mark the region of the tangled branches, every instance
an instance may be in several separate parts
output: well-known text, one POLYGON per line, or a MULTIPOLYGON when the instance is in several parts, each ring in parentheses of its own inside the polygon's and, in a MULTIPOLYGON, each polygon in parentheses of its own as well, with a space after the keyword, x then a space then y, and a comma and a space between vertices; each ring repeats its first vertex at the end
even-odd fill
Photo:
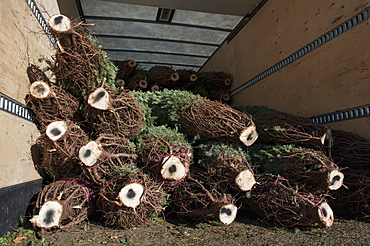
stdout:
POLYGON ((114 134, 123 137, 129 137, 134 135, 140 131, 143 120, 143 112, 138 102, 122 88, 109 88, 107 89, 99 88, 92 93, 89 97, 89 104, 86 105, 84 114, 87 122, 95 133, 99 133, 114 134))
POLYGON ((265 220, 270 220, 278 222, 281 226, 290 227, 298 225, 303 226, 308 226, 331 227, 334 220, 333 212, 328 204, 325 202, 324 197, 317 198, 308 193, 302 193, 297 189, 293 189, 289 184, 288 180, 274 176, 262 176, 257 181, 257 186, 244 197, 244 203, 248 205, 255 213, 259 215, 265 220))
POLYGON ((42 229, 45 234, 51 235, 60 229, 64 230, 69 228, 73 225, 77 224, 88 218, 95 209, 95 192, 92 187, 87 181, 80 179, 65 179, 50 184, 44 187, 42 191, 39 194, 34 208, 33 217, 31 221, 34 225, 42 229))
POLYGON ((37 126, 40 131, 44 131, 47 125, 55 121, 59 120, 72 119, 74 115, 78 109, 78 101, 69 93, 58 86, 50 85, 42 81, 37 81, 31 84, 30 90, 30 94, 27 95, 25 100, 27 105, 33 112, 35 116, 35 122, 37 126))
POLYGON ((110 134, 101 134, 96 140, 90 142, 79 150, 79 158, 82 163, 82 169, 87 178, 97 184, 101 184, 125 172, 126 169, 130 169, 134 164, 136 157, 134 148, 126 138, 121 137, 110 134))
POLYGON ((322 146, 329 147, 331 140, 330 130, 326 127, 322 125, 316 124, 305 118, 278 111, 261 106, 240 106, 235 108, 243 112, 251 114, 256 124, 257 130, 259 134, 258 142, 266 144, 294 144, 312 147, 313 146, 322 146))
POLYGON ((198 99, 191 104, 189 108, 181 112, 182 117, 181 124, 182 129, 187 135, 192 136, 198 135, 203 138, 210 139, 219 139, 239 142, 240 141, 249 146, 254 143, 258 136, 257 132, 255 130, 255 126, 250 115, 238 111, 224 104, 206 99, 198 99))
POLYGON ((148 220, 160 214, 164 209, 167 199, 167 195, 164 193, 160 184, 152 181, 147 176, 140 172, 127 172, 126 174, 118 178, 111 180, 104 185, 99 194, 97 204, 99 208, 103 213, 103 216, 107 225, 125 228, 130 228, 142 225, 148 220))

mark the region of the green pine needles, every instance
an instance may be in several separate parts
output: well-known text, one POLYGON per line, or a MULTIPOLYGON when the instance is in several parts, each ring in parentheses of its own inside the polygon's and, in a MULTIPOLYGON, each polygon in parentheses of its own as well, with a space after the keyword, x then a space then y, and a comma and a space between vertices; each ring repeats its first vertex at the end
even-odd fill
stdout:
POLYGON ((192 93, 187 91, 173 90, 164 89, 163 91, 148 92, 144 92, 134 91, 130 93, 142 106, 146 112, 146 122, 150 127, 153 124, 158 126, 161 125, 166 125, 172 127, 176 127, 178 123, 181 118, 179 112, 188 109, 193 101, 202 98, 201 96, 192 93))

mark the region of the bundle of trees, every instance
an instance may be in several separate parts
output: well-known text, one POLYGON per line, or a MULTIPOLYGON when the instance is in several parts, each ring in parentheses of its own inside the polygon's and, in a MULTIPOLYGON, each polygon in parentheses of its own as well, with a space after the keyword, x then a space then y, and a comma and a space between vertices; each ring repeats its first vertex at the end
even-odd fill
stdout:
POLYGON ((116 83, 123 86, 128 90, 133 91, 161 91, 165 89, 176 90, 183 90, 198 94, 207 99, 219 101, 223 103, 230 103, 230 90, 232 82, 232 77, 230 73, 220 71, 198 72, 188 69, 180 69, 176 70, 168 66, 154 66, 148 70, 145 70, 138 68, 138 63, 133 60, 126 60, 121 62, 116 62, 118 69, 116 83))
MULTIPOLYGON (((45 186, 34 205, 34 213, 30 221, 46 235, 62 230, 66 230, 85 219, 93 213, 99 214, 106 225, 127 228, 139 226, 158 216, 174 214, 184 221, 206 221, 215 220, 227 225, 234 221, 241 207, 254 212, 262 219, 278 223, 283 226, 308 226, 329 227, 333 225, 335 208, 349 208, 356 217, 366 215, 368 182, 366 174, 360 170, 367 168, 369 141, 359 137, 349 137, 342 132, 334 131, 303 118, 263 107, 253 106, 233 108, 219 100, 210 100, 189 90, 176 90, 175 84, 180 83, 186 88, 190 88, 181 75, 193 82, 200 78, 188 71, 176 71, 177 75, 167 69, 157 67, 144 77, 139 74, 134 61, 127 62, 125 69, 116 69, 103 51, 99 49, 85 24, 69 20, 65 15, 55 15, 48 22, 59 45, 52 68, 57 81, 51 82, 44 76, 30 76, 30 93, 26 97, 27 104, 35 114, 35 122, 41 134, 36 143, 41 153, 40 161, 34 164, 44 178, 45 186), (153 80, 158 87, 167 86, 173 89, 139 90, 140 84, 149 86, 153 80), (341 162, 344 153, 357 155, 341 162), (128 80, 137 89, 130 90, 125 87, 128 80), (349 161, 361 159, 361 165, 352 165, 349 161), (359 149, 352 149, 357 145, 350 141, 359 142, 359 149), (115 79, 116 74, 124 79, 115 79)), ((225 88, 230 82, 227 76, 211 73, 202 78, 210 87, 225 88)), ((41 71, 32 67, 30 71, 41 71)))

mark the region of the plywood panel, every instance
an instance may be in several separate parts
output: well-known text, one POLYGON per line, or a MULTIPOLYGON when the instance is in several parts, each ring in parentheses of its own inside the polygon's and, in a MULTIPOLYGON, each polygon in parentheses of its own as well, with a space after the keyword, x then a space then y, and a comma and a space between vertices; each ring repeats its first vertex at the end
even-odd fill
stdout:
MULTIPOLYGON (((30 8, 24 0, 0 0, 0 7, 0 91, 10 97, 22 103, 29 89, 29 81, 26 72, 29 63, 41 65, 37 59, 45 57, 49 59, 55 52, 48 38, 41 28, 30 8)), ((34 124, 30 122, 7 113, 0 110, 0 123, 1 127, 0 138, 0 166, 2 175, 0 177, 0 188, 34 180, 41 178, 35 170, 30 150, 32 145, 35 141, 39 134, 34 124)), ((39 8, 43 13, 44 18, 48 19, 48 16, 59 12, 57 5, 56 0, 40 0, 36 1, 39 8)))
POLYGON ((1 170, 0 181, 0 188, 38 179, 41 179, 35 168, 32 160, 31 147, 39 135, 38 131, 33 123, 29 122, 0 110, 1 139, 0 144, 0 166, 1 170))
POLYGON ((307 117, 359 106, 370 103, 370 87, 369 83, 370 71, 370 54, 367 49, 368 40, 370 39, 369 23, 362 23, 305 56, 255 84, 238 94, 234 99, 234 104, 238 105, 243 104, 249 104, 264 105, 276 108, 283 111, 307 117))
MULTIPOLYGON (((29 84, 26 69, 29 63, 40 65, 38 59, 45 57, 50 59, 54 52, 54 49, 27 4, 25 0, 1 1, 0 10, 0 58, 0 75, 0 91, 9 96, 21 102, 24 102, 24 97, 28 91, 29 84)), ((36 1, 40 9, 47 11, 43 13, 44 18, 48 19, 48 15, 51 15, 59 11, 55 0, 49 1, 44 0, 40 1, 36 1)))
MULTIPOLYGON (((306 117, 333 112, 370 103, 368 79, 370 74, 370 56, 367 51, 368 41, 370 37, 369 22, 365 22, 345 33, 305 56, 243 91, 232 98, 234 105, 251 104, 262 105, 306 117)), ((225 43, 206 64, 202 71, 214 70, 231 72, 234 77, 233 89, 243 84, 327 32, 355 15, 369 6, 369 1, 353 0, 349 1, 339 0, 309 1, 269 0, 261 9, 230 43, 225 43)), ((360 120, 349 120, 342 124, 370 138, 370 132, 360 120)), ((334 124, 335 128, 340 126, 334 124)))
POLYGON ((299 0, 295 1, 285 0, 269 0, 229 44, 225 43, 205 65, 202 71, 216 70, 223 71, 235 71, 233 89, 239 86, 270 67, 328 31, 356 14, 360 11, 369 6, 369 1, 353 0, 321 0, 313 1, 299 0), (226 51, 234 49, 233 57, 224 55, 226 51), (235 68, 230 70, 230 64, 235 64, 235 68), (227 59, 233 59, 232 63, 227 59))

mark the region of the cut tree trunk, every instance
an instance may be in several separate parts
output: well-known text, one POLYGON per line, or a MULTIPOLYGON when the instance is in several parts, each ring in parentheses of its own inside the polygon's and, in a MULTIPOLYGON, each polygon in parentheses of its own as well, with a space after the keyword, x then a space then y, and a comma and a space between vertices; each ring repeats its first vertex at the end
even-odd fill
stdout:
POLYGON ((95 210, 95 192, 90 184, 86 180, 78 179, 65 179, 50 184, 44 187, 42 191, 38 195, 38 197, 34 207, 33 216, 31 220, 34 226, 40 228, 45 235, 51 235, 60 230, 67 230, 72 226, 81 222, 88 218, 95 210))
POLYGON ((201 83, 203 88, 211 89, 226 88, 224 89, 230 88, 232 81, 232 79, 231 74, 224 72, 219 72, 212 71, 208 72, 204 72, 198 73, 198 78, 200 85, 201 83))
POLYGON ((103 89, 105 88, 99 88, 92 93, 89 97, 88 105, 85 108, 85 117, 87 122, 95 133, 115 134, 122 137, 130 137, 136 134, 141 130, 141 126, 143 122, 143 115, 142 110, 138 102, 122 88, 113 89, 113 88, 103 89))
POLYGON ((45 171, 51 179, 53 181, 69 177, 75 177, 81 173, 81 170, 79 166, 77 157, 79 149, 88 142, 88 138, 85 132, 76 124, 70 121, 55 121, 48 125, 45 132, 37 139, 37 145, 41 151, 41 160, 39 164, 37 164, 37 169, 45 171))
POLYGON ((222 89, 218 89, 210 90, 209 93, 209 99, 214 100, 216 100, 225 103, 229 102, 230 100, 231 99, 229 90, 224 89, 220 88, 222 89))
POLYGON ((180 123, 183 131, 190 136, 198 135, 203 138, 208 139, 213 139, 227 141, 241 142, 247 146, 251 145, 258 139, 258 134, 251 116, 234 109, 227 105, 206 99, 199 99, 192 102, 189 108, 181 112, 182 119, 180 123))
POLYGON ((259 167, 259 171, 263 173, 270 173, 276 175, 280 175, 288 179, 291 183, 303 184, 311 193, 315 193, 319 192, 324 193, 330 190, 337 190, 343 185, 344 176, 335 163, 322 152, 317 150, 289 145, 268 145, 256 144, 250 148, 249 152, 251 156, 253 164, 259 167))
POLYGON ((342 170, 345 176, 344 185, 343 183, 344 188, 342 188, 332 193, 329 199, 331 206, 336 213, 342 216, 349 217, 356 219, 363 219, 367 220, 370 216, 370 173, 368 169, 359 169, 349 168, 342 170))
POLYGON ((117 74, 117 78, 127 80, 135 71, 138 65, 136 61, 134 60, 126 60, 119 63, 118 66, 119 69, 117 74))
POLYGON ((172 68, 164 66, 153 66, 148 72, 148 76, 149 84, 158 84, 158 86, 165 88, 173 88, 178 82, 179 78, 179 74, 172 69, 172 68))
POLYGON ((231 189, 235 190, 237 192, 251 190, 256 183, 254 176, 254 172, 252 168, 247 154, 239 148, 230 145, 215 143, 211 144, 201 145, 195 149, 197 149, 196 156, 200 160, 194 168, 193 176, 201 180, 209 185, 225 192, 231 189))
POLYGON ((148 87, 148 83, 146 79, 143 79, 136 76, 134 76, 129 80, 128 89, 131 90, 144 90, 148 87))
POLYGON ((170 142, 169 143, 170 139, 166 139, 166 136, 161 137, 156 137, 151 139, 147 139, 142 145, 141 153, 141 162, 146 170, 152 173, 153 177, 157 180, 178 181, 182 180, 188 175, 190 162, 191 162, 191 148, 185 145, 183 146, 175 145, 170 142))
POLYGON ((63 120, 72 119, 74 115, 78 109, 78 101, 71 94, 59 87, 53 85, 49 85, 43 81, 36 81, 31 84, 30 89, 30 94, 27 95, 25 100, 28 107, 34 112, 35 118, 35 122, 41 132, 45 130, 46 126, 52 122, 59 120, 63 120))
POLYGON ((246 194, 242 202, 246 205, 262 219, 268 221, 274 221, 285 227, 301 226, 314 227, 332 227, 334 220, 334 215, 332 210, 323 197, 315 197, 311 194, 302 192, 296 188, 291 187, 287 179, 275 176, 264 175, 258 178, 256 187, 246 194))
POLYGON ((176 86, 178 88, 183 88, 187 90, 193 90, 196 83, 198 79, 197 74, 196 72, 192 70, 188 70, 182 69, 183 70, 179 70, 175 71, 177 72, 179 76, 179 80, 176 86))
POLYGON ((122 175, 126 169, 130 169, 135 163, 136 155, 134 149, 130 143, 126 138, 121 137, 110 134, 101 134, 95 141, 91 141, 84 146, 80 148, 78 156, 82 163, 81 164, 82 169, 86 177, 93 182, 97 184, 101 184, 108 181, 114 177, 122 175))
POLYGON ((155 216, 159 216, 163 210, 168 196, 163 191, 160 184, 151 180, 144 174, 138 171, 128 171, 126 174, 118 178, 111 180, 103 185, 103 187, 100 191, 99 197, 97 203, 99 209, 103 212, 103 216, 107 225, 111 226, 115 226, 123 228, 131 228, 140 226, 146 223, 155 216))
POLYGON ((63 15, 54 15, 48 21, 51 31, 51 33, 57 41, 58 47, 55 58, 55 62, 51 69, 57 78, 57 85, 66 90, 74 96, 82 103, 93 90, 99 87, 99 85, 103 82, 97 77, 98 71, 103 68, 100 65, 103 59, 102 53, 98 46, 91 41, 91 32, 88 28, 87 24, 82 22, 72 21, 67 17, 63 15))
POLYGON ((139 165, 157 181, 165 181, 170 182, 175 181, 177 182, 183 180, 187 177, 189 171, 189 167, 192 160, 192 151, 184 135, 173 129, 171 129, 161 126, 157 127, 151 127, 140 135, 142 141, 138 149, 139 153, 139 165))
POLYGON ((233 198, 228 194, 220 192, 214 187, 210 188, 206 184, 199 180, 190 177, 185 180, 171 187, 171 196, 170 205, 173 210, 171 211, 177 214, 179 218, 186 222, 190 221, 194 222, 211 221, 215 221, 215 220, 227 225, 231 224, 235 220, 237 213, 237 208, 234 204, 233 198))
POLYGON ((316 124, 305 118, 282 112, 262 106, 237 106, 236 109, 249 114, 253 117, 255 123, 259 134, 258 142, 266 144, 290 144, 303 145, 308 147, 319 146, 330 147, 331 141, 331 130, 325 126, 318 124, 316 124))

